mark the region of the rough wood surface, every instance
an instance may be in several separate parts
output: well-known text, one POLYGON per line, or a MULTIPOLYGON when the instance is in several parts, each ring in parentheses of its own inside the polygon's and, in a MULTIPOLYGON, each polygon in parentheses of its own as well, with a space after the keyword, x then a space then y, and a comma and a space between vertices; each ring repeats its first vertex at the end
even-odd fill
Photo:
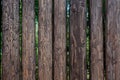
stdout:
POLYGON ((3 16, 2 14, 2 80, 20 80, 20 62, 19 47, 20 49, 19 40, 19 0, 2 0, 2 6, 3 4, 2 9, 3 10, 2 12, 3 16))
POLYGON ((66 0, 54 0, 54 80, 66 80, 66 0))
POLYGON ((85 33, 86 25, 86 16, 85 18, 86 14, 86 0, 71 0, 70 6, 71 4, 70 15, 70 61, 71 65, 70 70, 70 80, 86 80, 86 75, 87 77, 86 72, 86 31, 85 33))
POLYGON ((107 11, 106 14, 107 18, 106 29, 106 80, 120 80, 120 0, 107 0, 106 3, 107 4, 106 7, 107 11))
POLYGON ((102 0, 90 0, 90 22, 91 20, 90 24, 91 22, 90 31, 90 36, 91 34, 90 39, 91 37, 90 42, 90 49, 91 57, 90 55, 91 59, 90 64, 91 68, 90 66, 91 72, 90 70, 91 74, 90 72, 91 78, 91 80, 102 80, 104 79, 104 75, 103 72, 104 74, 103 65, 103 33, 102 18, 102 0))
POLYGON ((23 77, 23 80, 35 80, 35 47, 34 49, 35 45, 35 30, 34 15, 34 0, 22 0, 23 4, 22 15, 22 63, 23 75, 22 73, 23 77))
POLYGON ((39 30, 38 28, 39 32, 39 41, 38 39, 39 43, 39 49, 38 47, 39 51, 39 58, 38 56, 39 60, 39 80, 53 80, 52 77, 52 0, 39 0, 39 30))

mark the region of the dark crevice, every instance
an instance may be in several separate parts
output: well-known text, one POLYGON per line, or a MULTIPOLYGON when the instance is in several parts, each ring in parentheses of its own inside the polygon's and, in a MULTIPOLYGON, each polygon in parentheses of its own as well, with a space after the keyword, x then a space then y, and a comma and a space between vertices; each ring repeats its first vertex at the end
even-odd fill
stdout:
POLYGON ((86 54, 87 60, 86 59, 87 63, 86 61, 87 64, 87 80, 90 80, 91 74, 90 76, 91 69, 90 71, 90 66, 91 60, 90 59, 91 55, 90 51, 91 53, 90 48, 90 24, 91 26, 90 21, 90 0, 87 0, 87 7, 86 16, 87 22, 86 35, 86 39, 87 37, 86 41, 87 45, 86 43, 86 50, 87 56, 86 54))
POLYGON ((2 80, 2 27, 1 29, 2 25, 2 0, 0 2, 0 80, 2 80))
POLYGON ((20 75, 20 79, 22 80, 22 0, 20 0, 19 3, 19 26, 20 24, 19 33, 19 40, 20 42, 19 41, 20 45, 20 68, 21 70, 20 75))
POLYGON ((52 80, 54 80, 54 0, 52 0, 52 80))
POLYGON ((106 70, 105 72, 106 68, 106 54, 105 56, 106 49, 106 45, 105 41, 106 43, 105 34, 105 29, 106 23, 105 25, 106 21, 106 13, 105 15, 106 11, 105 1, 107 0, 102 0, 103 5, 102 6, 102 10, 103 16, 102 14, 103 20, 103 55, 104 67, 104 80, 106 80, 106 70))
POLYGON ((70 0, 67 0, 66 3, 66 50, 67 48, 66 53, 66 72, 67 72, 66 76, 66 80, 70 80, 70 0))
POLYGON ((35 51, 36 55, 35 53, 36 57, 35 60, 36 58, 36 67, 34 68, 36 68, 35 72, 35 76, 36 80, 38 80, 38 73, 39 75, 38 70, 38 13, 39 9, 38 11, 39 7, 38 2, 39 4, 38 0, 35 0, 35 5, 34 3, 35 7, 35 51))

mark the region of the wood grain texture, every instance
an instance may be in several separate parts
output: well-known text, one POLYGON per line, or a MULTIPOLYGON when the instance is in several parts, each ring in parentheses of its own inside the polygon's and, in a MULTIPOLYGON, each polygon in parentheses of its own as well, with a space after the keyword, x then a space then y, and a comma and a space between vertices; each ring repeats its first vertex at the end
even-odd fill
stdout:
POLYGON ((54 80, 66 80, 66 0, 54 0, 54 80))
POLYGON ((20 80, 20 62, 19 47, 20 49, 19 42, 19 0, 3 0, 2 3, 2 15, 3 13, 2 18, 2 80, 20 80))
POLYGON ((106 29, 106 80, 120 80, 120 0, 106 0, 106 7, 107 11, 106 14, 107 18, 106 29))
POLYGON ((70 61, 71 65, 70 72, 70 80, 86 80, 86 75, 87 77, 86 72, 86 30, 85 32, 86 26, 86 16, 85 18, 86 14, 86 0, 71 0, 70 6, 71 4, 70 15, 70 61))
POLYGON ((23 77, 23 80, 35 80, 35 28, 34 17, 35 19, 34 14, 34 0, 22 0, 23 4, 22 15, 22 63, 23 75, 22 73, 23 77))
POLYGON ((39 41, 38 39, 39 43, 39 49, 38 47, 39 51, 39 80, 53 80, 52 77, 52 0, 39 0, 39 30, 38 28, 39 32, 39 41))
POLYGON ((91 25, 90 30, 90 36, 91 34, 90 39, 91 37, 90 42, 90 49, 91 57, 90 55, 91 59, 90 64, 91 68, 90 66, 91 72, 90 70, 91 74, 90 72, 91 78, 91 80, 102 80, 104 79, 104 75, 103 62, 103 32, 102 17, 102 0, 90 0, 90 19, 91 23, 90 21, 91 25))

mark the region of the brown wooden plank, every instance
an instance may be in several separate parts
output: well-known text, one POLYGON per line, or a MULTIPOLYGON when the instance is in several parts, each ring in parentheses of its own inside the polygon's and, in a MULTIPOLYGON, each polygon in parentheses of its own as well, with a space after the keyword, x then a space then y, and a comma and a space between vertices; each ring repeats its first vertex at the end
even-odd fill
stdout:
POLYGON ((106 7, 107 11, 106 14, 107 18, 106 29, 106 80, 120 80, 120 0, 107 0, 106 3, 107 4, 106 7))
POLYGON ((70 61, 71 65, 70 72, 70 80, 86 80, 86 34, 85 30, 86 26, 86 18, 85 20, 86 16, 85 18, 86 14, 86 0, 71 0, 70 18, 70 59, 71 57, 70 61))
POLYGON ((20 80, 20 62, 19 47, 20 49, 19 42, 19 0, 3 0, 2 3, 3 7, 2 5, 2 11, 3 9, 2 14, 3 14, 2 17, 2 80, 20 80))
POLYGON ((66 80, 66 0, 54 0, 54 80, 66 80))
POLYGON ((23 75, 22 73, 23 77, 23 80, 35 80, 35 28, 34 17, 35 19, 34 14, 34 0, 22 0, 23 4, 22 15, 22 61, 23 75))
POLYGON ((103 65, 103 33, 102 18, 102 0, 90 0, 90 22, 91 20, 90 35, 91 35, 90 38, 91 38, 90 41, 91 61, 90 60, 91 64, 90 62, 91 68, 90 66, 91 72, 90 70, 91 74, 90 72, 91 78, 91 80, 102 80, 104 79, 104 75, 103 72, 104 74, 103 65))
POLYGON ((52 0, 39 0, 39 30, 38 28, 39 32, 39 49, 38 47, 39 51, 39 80, 52 80, 52 0))

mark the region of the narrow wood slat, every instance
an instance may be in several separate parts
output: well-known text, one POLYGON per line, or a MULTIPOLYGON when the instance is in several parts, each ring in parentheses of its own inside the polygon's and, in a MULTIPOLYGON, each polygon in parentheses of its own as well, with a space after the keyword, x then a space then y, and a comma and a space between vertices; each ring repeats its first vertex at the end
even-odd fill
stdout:
POLYGON ((2 80, 20 80, 20 62, 19 47, 20 49, 19 42, 19 0, 3 0, 2 3, 3 7, 2 5, 2 15, 3 13, 2 18, 2 80))
POLYGON ((70 14, 70 61, 71 65, 70 72, 70 80, 86 80, 86 75, 87 77, 86 72, 86 31, 85 33, 86 25, 86 18, 85 20, 86 16, 85 18, 86 14, 86 0, 71 0, 71 4, 69 5, 71 5, 70 14))
POLYGON ((39 49, 38 47, 39 51, 39 58, 38 56, 39 60, 39 80, 53 80, 52 77, 52 0, 39 0, 39 30, 38 28, 39 32, 39 41, 38 39, 39 45, 39 49))
POLYGON ((66 0, 54 0, 54 80, 66 80, 66 0))
POLYGON ((35 28, 34 17, 35 19, 34 14, 34 0, 22 0, 23 4, 22 15, 22 63, 23 75, 22 73, 23 77, 23 80, 35 80, 35 28))
POLYGON ((91 72, 90 70, 91 74, 90 72, 91 78, 91 80, 103 80, 104 78, 104 76, 103 72, 104 74, 103 67, 103 33, 102 18, 102 0, 90 0, 90 19, 91 23, 90 21, 91 25, 90 30, 90 36, 91 34, 90 39, 91 37, 90 41, 91 61, 90 60, 91 64, 90 62, 91 68, 90 66, 91 72))
POLYGON ((120 80, 120 0, 107 0, 106 3, 107 4, 106 7, 107 10, 106 11, 107 20, 106 27, 106 80, 120 80))

